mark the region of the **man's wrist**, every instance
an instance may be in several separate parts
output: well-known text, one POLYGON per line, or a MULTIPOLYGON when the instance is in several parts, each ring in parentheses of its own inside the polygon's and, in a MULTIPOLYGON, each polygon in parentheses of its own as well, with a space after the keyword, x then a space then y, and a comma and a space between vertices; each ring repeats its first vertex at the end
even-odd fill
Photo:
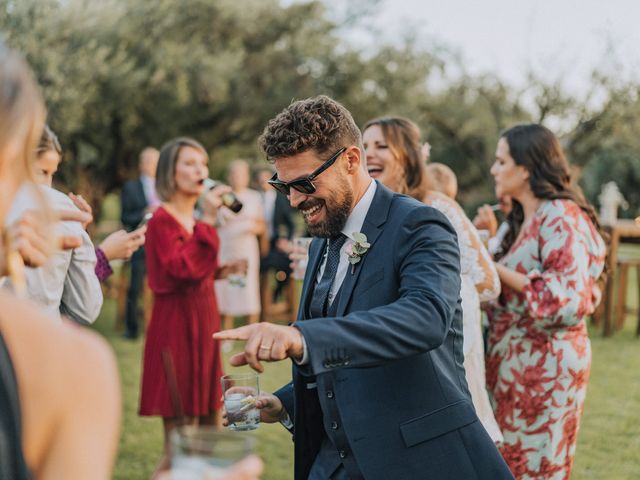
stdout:
POLYGON ((283 405, 282 408, 280 412, 277 416, 279 423, 280 423, 288 430, 292 430, 293 426, 293 424, 292 420, 290 416, 284 407, 283 405))
POLYGON ((290 419, 289 415, 284 405, 281 405, 281 409, 279 411, 276 415, 277 420, 280 422, 290 419))
POLYGON ((306 350, 306 343, 303 336, 301 331, 294 325, 290 327, 297 340, 293 342, 293 343, 290 355, 296 362, 300 362, 304 358, 306 350))
POLYGON ((301 366, 309 363, 309 356, 307 344, 303 334, 301 330, 294 325, 291 327, 294 328, 300 336, 301 345, 301 349, 299 355, 291 355, 292 359, 296 364, 301 366))

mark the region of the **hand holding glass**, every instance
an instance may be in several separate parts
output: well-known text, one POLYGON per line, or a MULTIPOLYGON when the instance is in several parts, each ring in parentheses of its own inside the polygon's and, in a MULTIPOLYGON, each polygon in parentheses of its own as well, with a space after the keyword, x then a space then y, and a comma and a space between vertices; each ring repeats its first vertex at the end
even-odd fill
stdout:
POLYGON ((171 432, 171 449, 172 457, 171 480, 215 480, 227 478, 226 474, 234 464, 252 453, 255 443, 253 438, 239 435, 229 432, 221 432, 210 426, 183 426, 171 432))
POLYGON ((227 278, 229 285, 240 288, 244 288, 246 285, 246 281, 248 266, 248 258, 239 258, 237 259, 233 259, 228 262, 227 266, 230 270, 229 274, 227 278))
POLYGON ((308 253, 312 237, 297 237, 293 239, 293 246, 289 257, 292 262, 292 277, 298 280, 302 280, 305 274, 308 261, 308 253))
POLYGON ((253 430, 258 428, 260 421, 260 412, 256 407, 256 401, 259 395, 259 381, 257 373, 249 372, 251 373, 225 375, 221 379, 226 415, 230 430, 241 431, 253 430))

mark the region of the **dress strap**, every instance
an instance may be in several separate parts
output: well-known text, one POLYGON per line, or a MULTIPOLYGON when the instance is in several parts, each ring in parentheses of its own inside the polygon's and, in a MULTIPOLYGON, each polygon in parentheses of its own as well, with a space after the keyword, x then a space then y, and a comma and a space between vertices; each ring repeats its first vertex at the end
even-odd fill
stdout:
POLYGON ((32 478, 25 461, 22 449, 21 413, 19 400, 17 380, 9 352, 1 332, 0 333, 0 479, 28 480, 32 478))

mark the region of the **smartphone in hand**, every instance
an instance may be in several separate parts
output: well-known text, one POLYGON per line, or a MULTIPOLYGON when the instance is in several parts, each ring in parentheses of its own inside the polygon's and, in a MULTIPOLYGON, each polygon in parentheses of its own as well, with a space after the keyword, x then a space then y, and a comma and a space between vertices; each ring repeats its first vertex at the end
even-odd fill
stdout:
POLYGON ((153 214, 152 212, 147 212, 143 217, 143 218, 139 224, 138 224, 134 230, 135 230, 139 229, 147 224, 151 218, 152 218, 153 214))

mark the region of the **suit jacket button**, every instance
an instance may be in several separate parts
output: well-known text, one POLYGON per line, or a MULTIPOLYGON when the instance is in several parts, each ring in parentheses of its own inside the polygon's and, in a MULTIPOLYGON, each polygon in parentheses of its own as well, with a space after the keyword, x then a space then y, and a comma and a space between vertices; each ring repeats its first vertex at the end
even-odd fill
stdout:
POLYGON ((332 399, 334 398, 334 392, 330 390, 326 392, 326 394, 327 398, 332 399))
POLYGON ((339 453, 339 457, 342 459, 346 458, 347 454, 344 450, 341 450, 337 453, 339 453))
POLYGON ((333 430, 337 430, 339 426, 337 422, 335 421, 334 420, 331 424, 331 429, 333 430))

